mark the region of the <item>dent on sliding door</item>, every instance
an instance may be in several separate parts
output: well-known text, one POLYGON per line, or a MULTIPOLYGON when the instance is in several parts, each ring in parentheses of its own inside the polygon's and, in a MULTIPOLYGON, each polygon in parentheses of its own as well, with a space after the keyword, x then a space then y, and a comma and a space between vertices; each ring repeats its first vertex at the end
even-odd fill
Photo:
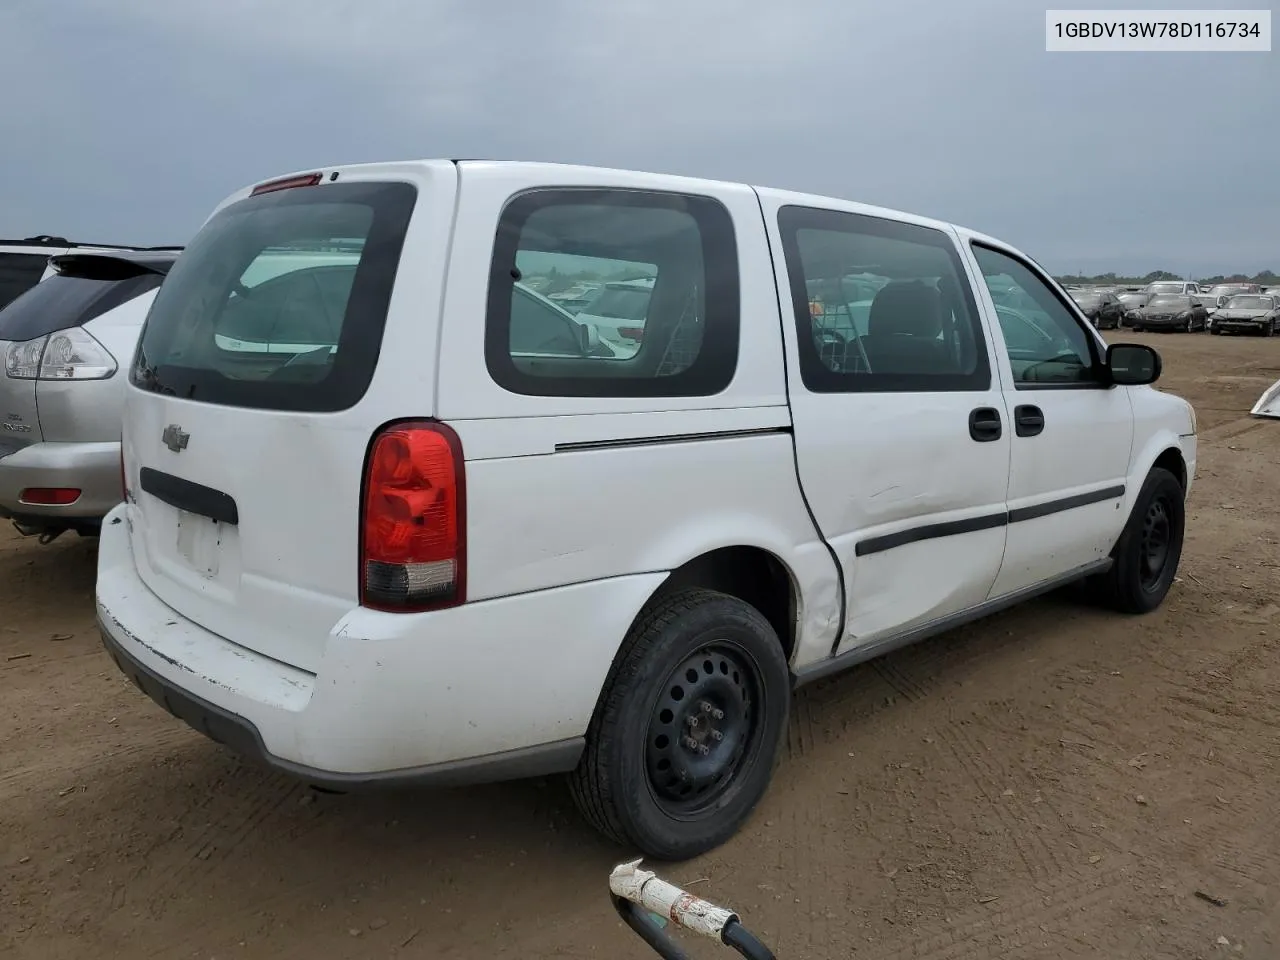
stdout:
POLYGON ((802 482, 820 528, 842 563, 847 595, 846 627, 837 651, 982 603, 987 597, 1003 556, 1010 436, 974 296, 952 236, 932 226, 828 209, 785 207, 776 211, 786 270, 779 278, 790 289, 799 353, 800 382, 791 382, 796 444, 802 482))

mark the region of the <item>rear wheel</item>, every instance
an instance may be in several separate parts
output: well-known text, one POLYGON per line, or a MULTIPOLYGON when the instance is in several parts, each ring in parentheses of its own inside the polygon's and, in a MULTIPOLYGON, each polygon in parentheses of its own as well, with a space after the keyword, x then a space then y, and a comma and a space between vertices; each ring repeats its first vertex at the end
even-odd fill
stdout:
POLYGON ((785 736, 790 703, 790 674, 779 638, 767 620, 753 607, 735 597, 694 588, 664 598, 644 612, 624 643, 588 729, 586 749, 569 782, 581 814, 600 832, 652 859, 675 861, 691 858, 721 845, 740 829, 765 793, 785 736))
POLYGON ((1134 614, 1149 613, 1160 606, 1172 585, 1180 559, 1184 534, 1185 514, 1183 489, 1174 474, 1157 466, 1147 476, 1125 528, 1112 552, 1113 567, 1093 582, 1096 595, 1108 605, 1122 612, 1134 614))

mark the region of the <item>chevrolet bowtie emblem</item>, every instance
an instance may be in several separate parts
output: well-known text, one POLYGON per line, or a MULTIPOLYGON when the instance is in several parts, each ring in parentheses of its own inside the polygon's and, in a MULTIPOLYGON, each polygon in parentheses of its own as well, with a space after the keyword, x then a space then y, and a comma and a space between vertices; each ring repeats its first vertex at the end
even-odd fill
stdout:
POLYGON ((167 447, 172 451, 176 453, 180 452, 187 447, 190 437, 191 436, 178 425, 172 424, 165 428, 162 434, 162 440, 167 447))

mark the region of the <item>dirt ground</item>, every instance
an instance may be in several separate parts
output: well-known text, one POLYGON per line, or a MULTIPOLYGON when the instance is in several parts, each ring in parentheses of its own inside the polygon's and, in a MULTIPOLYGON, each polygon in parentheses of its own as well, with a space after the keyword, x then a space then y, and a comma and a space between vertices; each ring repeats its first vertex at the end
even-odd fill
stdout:
MULTIPOLYGON (((1180 578, 1162 611, 1127 620, 1054 596, 897 654, 801 693, 794 711, 788 756, 753 823, 724 849, 663 874, 735 909, 784 958, 1190 958, 1280 956, 1280 848, 1275 789, 1280 775, 1279 422, 1248 419, 1251 403, 1280 373, 1280 341, 1195 335, 1146 336, 1166 357, 1164 386, 1193 400, 1200 418, 1200 460, 1180 578)), ((92 625, 93 543, 68 536, 47 547, 0 532, 0 956, 17 960, 65 958, 435 958, 652 957, 617 919, 607 897, 607 872, 627 853, 601 842, 581 824, 558 780, 450 792, 346 797, 322 794, 238 760, 175 721, 126 683, 103 652, 92 625)))

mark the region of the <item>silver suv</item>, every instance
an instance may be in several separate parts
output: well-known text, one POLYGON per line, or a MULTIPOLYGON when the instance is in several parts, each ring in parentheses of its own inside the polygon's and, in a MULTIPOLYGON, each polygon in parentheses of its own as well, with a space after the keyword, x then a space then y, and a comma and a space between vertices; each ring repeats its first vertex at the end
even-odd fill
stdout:
POLYGON ((130 251, 68 252, 49 259, 48 276, 0 310, 0 360, 4 361, 0 389, 0 517, 11 519, 19 531, 49 542, 65 530, 96 534, 103 516, 121 499, 120 442, 124 375, 152 298, 178 255, 178 250, 130 251))

